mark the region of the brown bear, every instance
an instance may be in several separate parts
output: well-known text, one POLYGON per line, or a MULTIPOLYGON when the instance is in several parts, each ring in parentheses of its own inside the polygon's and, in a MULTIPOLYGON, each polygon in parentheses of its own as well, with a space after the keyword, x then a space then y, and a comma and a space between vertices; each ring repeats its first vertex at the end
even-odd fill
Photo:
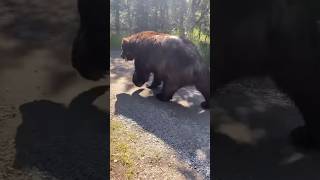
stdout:
POLYGON ((205 99, 206 100, 200 104, 204 109, 209 108, 210 88, 210 75, 209 66, 204 63, 195 45, 190 41, 184 38, 162 33, 151 31, 145 31, 123 38, 122 42, 122 50, 121 57, 127 60, 134 60, 135 70, 132 81, 138 88, 148 81, 150 74, 154 73, 154 80, 152 84, 149 88, 155 88, 163 81, 163 87, 160 93, 155 96, 162 101, 169 101, 177 90, 184 86, 194 85, 201 92, 205 99))

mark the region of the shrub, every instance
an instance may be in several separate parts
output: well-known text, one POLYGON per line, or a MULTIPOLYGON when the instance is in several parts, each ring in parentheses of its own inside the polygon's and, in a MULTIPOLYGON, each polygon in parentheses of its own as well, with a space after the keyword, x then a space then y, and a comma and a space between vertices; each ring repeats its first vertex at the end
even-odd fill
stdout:
POLYGON ((110 35, 110 49, 120 49, 121 47, 121 43, 122 37, 121 35, 111 34, 110 35))

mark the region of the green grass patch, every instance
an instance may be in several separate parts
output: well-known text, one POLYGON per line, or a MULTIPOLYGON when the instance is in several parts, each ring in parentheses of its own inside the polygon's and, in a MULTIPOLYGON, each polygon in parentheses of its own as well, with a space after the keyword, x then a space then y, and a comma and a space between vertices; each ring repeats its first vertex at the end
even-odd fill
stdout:
POLYGON ((111 124, 110 141, 111 142, 110 147, 110 159, 111 167, 116 168, 120 166, 126 171, 120 176, 124 175, 126 179, 133 179, 136 173, 136 170, 134 164, 135 159, 134 148, 130 146, 130 142, 131 144, 137 137, 136 135, 128 131, 127 130, 123 124, 119 121, 115 120, 111 120, 111 124))

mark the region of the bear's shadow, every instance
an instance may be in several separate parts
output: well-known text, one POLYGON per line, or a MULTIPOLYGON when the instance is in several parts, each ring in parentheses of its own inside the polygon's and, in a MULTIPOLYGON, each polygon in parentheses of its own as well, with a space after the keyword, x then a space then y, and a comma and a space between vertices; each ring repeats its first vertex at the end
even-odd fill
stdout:
POLYGON ((62 104, 53 102, 46 100, 42 100, 26 103, 20 106, 20 111, 22 115, 22 123, 18 128, 16 136, 16 156, 14 165, 16 168, 33 169, 35 168, 49 175, 59 179, 107 179, 108 156, 107 147, 107 136, 109 132, 107 115, 108 111, 103 111, 92 104, 95 99, 105 93, 109 87, 105 86, 98 86, 80 94, 72 100, 68 107, 62 104))
POLYGON ((137 124, 146 131, 154 135, 158 138, 162 140, 182 156, 181 157, 190 160, 190 158, 197 159, 197 152, 202 151, 205 155, 205 161, 209 167, 210 157, 210 111, 203 111, 199 105, 195 104, 190 107, 185 107, 175 102, 161 102, 153 96, 144 97, 139 95, 144 89, 139 89, 131 94, 122 93, 116 95, 117 99, 115 106, 115 114, 123 116, 130 121, 137 124))
POLYGON ((241 179, 257 179, 261 180, 280 179, 303 179, 314 180, 319 179, 320 175, 318 169, 320 165, 320 153, 315 151, 308 151, 294 147, 291 142, 289 136, 291 131, 295 128, 303 124, 303 120, 297 109, 293 106, 283 106, 278 103, 266 103, 264 99, 260 99, 256 96, 252 96, 247 93, 241 92, 231 93, 233 92, 215 96, 215 103, 212 126, 214 147, 213 162, 215 168, 213 170, 216 178, 232 180, 241 179), (218 110, 222 110, 219 115, 218 110))

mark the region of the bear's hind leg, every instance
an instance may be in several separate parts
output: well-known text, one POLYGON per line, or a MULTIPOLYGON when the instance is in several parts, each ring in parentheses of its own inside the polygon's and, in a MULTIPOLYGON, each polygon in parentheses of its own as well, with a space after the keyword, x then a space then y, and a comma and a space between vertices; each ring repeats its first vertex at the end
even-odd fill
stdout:
POLYGON ((201 93, 205 99, 205 101, 201 103, 201 107, 204 109, 209 109, 210 107, 210 102, 209 104, 210 98, 210 75, 208 71, 204 71, 203 73, 199 74, 196 80, 195 81, 195 85, 196 87, 201 93))
POLYGON ((201 103, 201 107, 204 109, 209 109, 210 107, 210 102, 209 104, 210 98, 210 87, 206 87, 205 85, 196 85, 196 87, 201 93, 204 97, 205 99, 206 100, 201 103))

